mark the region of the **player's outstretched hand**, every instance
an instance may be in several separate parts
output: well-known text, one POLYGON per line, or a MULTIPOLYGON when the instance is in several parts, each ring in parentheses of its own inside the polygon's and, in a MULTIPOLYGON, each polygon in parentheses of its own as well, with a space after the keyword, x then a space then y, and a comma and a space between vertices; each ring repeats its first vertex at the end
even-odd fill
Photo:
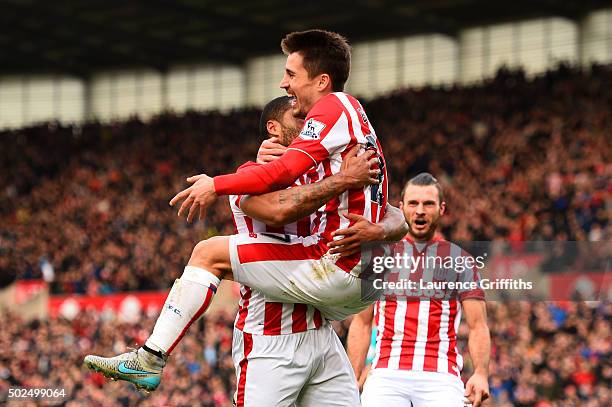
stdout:
POLYGON ((197 212, 201 221, 205 218, 206 209, 214 202, 217 197, 214 186, 213 179, 205 174, 201 174, 187 178, 187 181, 194 184, 180 192, 173 197, 169 204, 173 206, 182 200, 184 200, 178 211, 178 215, 181 216, 188 211, 187 221, 192 222, 197 212))
POLYGON ((272 137, 263 141, 258 151, 257 156, 256 162, 259 164, 265 164, 269 162, 273 161, 281 157, 286 151, 287 147, 279 143, 279 139, 276 137, 272 137))
POLYGON ((378 168, 379 162, 378 157, 375 156, 375 151, 371 150, 367 150, 359 156, 358 152, 361 146, 357 145, 350 150, 344 157, 339 174, 343 176, 349 185, 349 189, 356 189, 364 187, 365 185, 378 184, 379 182, 380 169, 378 168))
POLYGON ((371 222, 363 216, 348 213, 344 215, 350 221, 355 223, 351 227, 338 230, 332 233, 332 237, 342 236, 340 239, 329 242, 330 254, 339 253, 341 257, 349 256, 359 252, 363 243, 378 241, 384 240, 384 230, 382 226, 371 222))
POLYGON ((487 378, 485 374, 474 373, 469 379, 466 384, 465 393, 465 397, 471 402, 473 407, 477 407, 481 406, 483 402, 489 398, 489 387, 487 378))

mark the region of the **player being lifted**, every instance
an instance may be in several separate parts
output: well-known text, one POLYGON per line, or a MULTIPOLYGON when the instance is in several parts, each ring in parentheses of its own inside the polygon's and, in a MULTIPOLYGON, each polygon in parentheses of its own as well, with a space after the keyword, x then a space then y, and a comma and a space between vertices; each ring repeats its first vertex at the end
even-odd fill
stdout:
MULTIPOLYGON (((367 307, 372 299, 363 298, 359 276, 360 252, 339 258, 329 251, 328 244, 334 239, 334 232, 357 223, 356 215, 374 223, 379 223, 387 210, 387 178, 382 151, 374 130, 359 102, 342 91, 350 70, 350 47, 341 35, 320 30, 291 33, 281 41, 283 50, 287 55, 286 69, 281 85, 293 99, 292 112, 297 117, 305 117, 305 126, 280 159, 264 165, 245 168, 238 173, 211 178, 203 174, 187 179, 194 185, 174 196, 171 206, 184 199, 178 215, 188 212, 189 222, 198 214, 201 220, 208 206, 220 195, 256 195, 285 189, 302 175, 307 187, 325 196, 325 203, 311 216, 310 236, 254 234, 211 238, 198 244, 178 284, 173 286, 152 334, 139 352, 123 354, 113 358, 87 357, 86 362, 90 367, 149 389, 157 388, 166 358, 192 323, 205 312, 222 278, 230 278, 263 293, 269 301, 308 304, 317 307, 327 319, 342 319, 367 307), (354 154, 356 146, 369 151, 353 159, 374 164, 376 168, 370 169, 368 185, 340 175, 343 159, 354 154)), ((277 199, 281 205, 289 199, 285 191, 279 191, 277 199)), ((308 214, 297 211, 296 220, 308 214)), ((354 245, 350 237, 345 240, 345 245, 354 245)), ((396 225, 403 225, 404 219, 398 219, 396 225)))

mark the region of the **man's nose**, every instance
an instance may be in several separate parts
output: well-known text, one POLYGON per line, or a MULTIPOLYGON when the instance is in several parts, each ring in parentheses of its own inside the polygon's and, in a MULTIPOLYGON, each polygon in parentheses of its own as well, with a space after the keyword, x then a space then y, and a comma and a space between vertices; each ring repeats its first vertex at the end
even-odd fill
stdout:
POLYGON ((280 82, 279 87, 286 90, 289 86, 288 81, 286 77, 283 77, 280 82))

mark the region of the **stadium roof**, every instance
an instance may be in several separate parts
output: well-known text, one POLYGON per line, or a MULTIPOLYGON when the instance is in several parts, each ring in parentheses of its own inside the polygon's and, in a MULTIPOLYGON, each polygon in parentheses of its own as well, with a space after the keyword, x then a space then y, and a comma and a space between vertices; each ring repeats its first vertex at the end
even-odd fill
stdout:
POLYGON ((0 74, 15 73, 55 72, 85 77, 94 71, 110 69, 147 66, 161 71, 180 63, 207 62, 241 63, 249 56, 278 52, 280 40, 286 32, 311 28, 325 28, 343 33, 352 41, 431 32, 454 34, 463 27, 534 17, 555 15, 578 19, 591 10, 612 5, 611 0, 520 0, 502 1, 480 0, 313 0, 300 2, 275 0, 80 0, 0 0, 0 74))

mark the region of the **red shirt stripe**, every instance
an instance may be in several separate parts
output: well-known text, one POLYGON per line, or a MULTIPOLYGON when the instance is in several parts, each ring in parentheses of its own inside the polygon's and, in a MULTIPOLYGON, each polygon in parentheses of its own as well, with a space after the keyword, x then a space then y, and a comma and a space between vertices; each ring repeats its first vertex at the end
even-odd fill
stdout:
POLYGON ((264 330, 264 335, 280 335, 281 333, 282 303, 270 302, 266 302, 265 305, 264 330))
POLYGON ((303 332, 307 330, 307 319, 306 321, 307 306, 304 304, 294 304, 293 308, 292 317, 292 332, 295 333, 299 332, 303 332))
POLYGON ((296 244, 285 244, 263 243, 246 244, 238 246, 238 255, 241 263, 244 264, 253 262, 268 261, 272 260, 285 261, 297 260, 318 259, 327 251, 324 241, 312 246, 306 247, 300 243, 296 244))
POLYGON ((248 356, 251 352, 253 348, 253 340, 251 334, 243 332, 244 355, 239 364, 240 369, 240 373, 237 385, 236 404, 237 407, 244 407, 245 403, 245 394, 246 380, 248 364, 248 356))

